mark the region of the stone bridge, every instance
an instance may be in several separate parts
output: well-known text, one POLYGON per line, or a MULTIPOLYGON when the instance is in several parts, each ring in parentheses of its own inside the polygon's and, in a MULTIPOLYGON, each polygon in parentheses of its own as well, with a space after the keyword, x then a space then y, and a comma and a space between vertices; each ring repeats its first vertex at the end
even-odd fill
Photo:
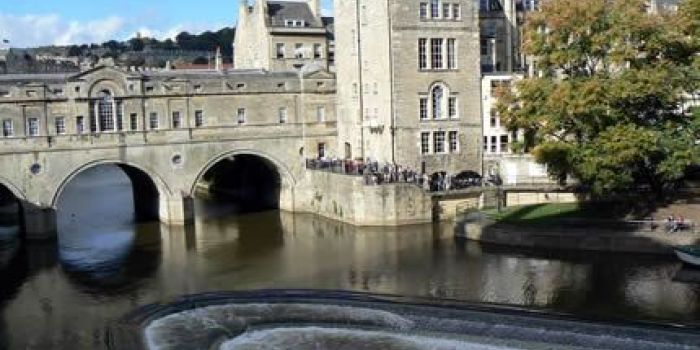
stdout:
POLYGON ((223 160, 242 155, 252 156, 279 173, 279 208, 295 212, 295 191, 304 174, 303 148, 307 137, 331 135, 336 131, 323 127, 314 128, 298 124, 275 125, 236 127, 224 127, 205 129, 193 128, 173 130, 76 135, 62 135, 41 137, 0 139, 0 184, 8 189, 21 202, 25 232, 28 238, 52 238, 56 228, 56 211, 60 211, 59 199, 64 188, 75 176, 88 169, 103 164, 119 165, 132 182, 137 216, 154 210, 162 222, 170 224, 183 224, 193 217, 192 200, 196 185, 207 171, 223 160))

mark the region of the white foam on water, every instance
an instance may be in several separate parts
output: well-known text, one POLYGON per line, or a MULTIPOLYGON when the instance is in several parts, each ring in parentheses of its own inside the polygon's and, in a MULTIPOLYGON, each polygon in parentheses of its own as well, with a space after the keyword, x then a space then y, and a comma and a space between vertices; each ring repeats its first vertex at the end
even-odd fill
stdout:
POLYGON ((513 348, 476 343, 440 338, 406 335, 381 331, 370 331, 347 329, 311 327, 299 327, 297 328, 283 328, 264 330, 246 333, 222 344, 219 350, 281 350, 285 349, 304 350, 366 350, 374 349, 389 350, 516 350, 513 348))
POLYGON ((367 308, 330 305, 306 304, 259 304, 236 304, 206 307, 173 314, 151 322, 145 329, 145 336, 150 349, 157 350, 174 348, 184 342, 192 345, 203 346, 217 337, 224 336, 228 339, 232 338, 241 333, 250 325, 261 325, 290 322, 303 322, 308 324, 369 326, 400 330, 408 330, 414 327, 413 321, 391 312, 367 308))

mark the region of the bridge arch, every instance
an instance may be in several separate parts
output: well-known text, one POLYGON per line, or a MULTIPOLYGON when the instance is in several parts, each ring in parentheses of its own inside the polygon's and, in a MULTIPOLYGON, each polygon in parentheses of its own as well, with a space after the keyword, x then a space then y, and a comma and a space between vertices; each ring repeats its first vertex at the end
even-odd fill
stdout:
POLYGON ((0 177, 0 185, 12 193, 17 200, 22 201, 26 201, 27 198, 23 191, 22 191, 10 181, 5 178, 1 176, 0 177))
MULTIPOLYGON (((246 160, 250 164, 249 162, 256 162, 260 165, 265 165, 270 172, 268 175, 277 178, 275 180, 267 178, 268 182, 273 181, 277 183, 269 183, 270 186, 276 186, 276 188, 269 188, 267 189, 277 191, 276 196, 277 196, 275 205, 280 209, 293 210, 294 196, 294 186, 297 182, 292 172, 286 164, 270 154, 258 150, 250 149, 239 149, 220 153, 210 159, 205 163, 197 168, 199 169, 189 188, 189 193, 192 198, 196 195, 198 184, 204 180, 206 176, 216 170, 216 167, 229 160, 235 162, 240 159, 246 160)), ((267 174, 259 174, 264 178, 267 174)), ((264 168, 259 170, 265 170, 264 168)))
POLYGON ((151 220, 158 218, 161 199, 171 197, 171 191, 169 187, 162 177, 152 170, 146 167, 130 162, 126 162, 118 160, 101 159, 82 164, 74 169, 66 176, 61 179, 55 189, 51 202, 51 207, 57 209, 62 194, 66 188, 75 178, 75 177, 89 169, 104 165, 114 165, 119 167, 125 174, 130 179, 134 196, 134 202, 137 219, 142 218, 151 220), (138 200, 137 196, 146 196, 146 200, 138 200))

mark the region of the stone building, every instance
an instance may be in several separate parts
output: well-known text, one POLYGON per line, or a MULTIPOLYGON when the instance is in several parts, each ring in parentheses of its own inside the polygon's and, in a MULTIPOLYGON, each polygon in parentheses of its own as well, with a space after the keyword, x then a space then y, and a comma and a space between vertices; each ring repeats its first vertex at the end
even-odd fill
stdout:
POLYGON ((237 26, 237 32, 234 42, 234 60, 236 69, 262 69, 274 71, 285 70, 298 70, 306 65, 313 64, 327 69, 330 63, 329 59, 331 43, 329 28, 333 21, 321 16, 320 0, 296 1, 270 1, 264 0, 256 1, 252 7, 247 0, 240 0, 239 15, 237 26))
POLYGON ((400 164, 430 173, 437 171, 455 172, 464 169, 481 170, 480 86, 478 9, 473 1, 460 0, 446 1, 347 0, 336 2, 335 15, 336 59, 338 83, 337 101, 339 130, 339 148, 344 150, 344 157, 368 158, 400 164))
MULTIPOLYGON (((335 80, 332 75, 321 71, 311 71, 301 74, 294 72, 267 72, 260 70, 154 70, 132 71, 120 68, 104 66, 73 74, 60 74, 0 75, 0 120, 2 124, 1 138, 19 138, 29 140, 35 137, 70 135, 81 136, 118 133, 135 134, 145 131, 156 131, 198 129, 202 132, 218 133, 221 128, 242 128, 265 125, 302 124, 311 127, 330 128, 335 135, 335 80), (315 114, 316 110, 323 110, 322 118, 315 114)), ((326 149, 335 143, 335 137, 323 139, 307 139, 306 150, 326 149)))

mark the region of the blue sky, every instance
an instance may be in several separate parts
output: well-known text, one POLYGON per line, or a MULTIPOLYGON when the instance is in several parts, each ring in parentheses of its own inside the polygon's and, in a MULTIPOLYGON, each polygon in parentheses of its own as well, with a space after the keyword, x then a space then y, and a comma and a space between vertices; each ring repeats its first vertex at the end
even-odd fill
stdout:
MULTIPOLYGON (((25 47, 54 44, 62 45, 101 42, 112 39, 123 40, 138 32, 161 39, 172 37, 181 31, 200 32, 207 30, 217 30, 224 26, 234 25, 237 18, 239 0, 208 0, 194 1, 172 0, 0 0, 0 39, 9 39, 12 47, 25 47)), ((332 12, 332 0, 321 0, 327 14, 332 12)))

